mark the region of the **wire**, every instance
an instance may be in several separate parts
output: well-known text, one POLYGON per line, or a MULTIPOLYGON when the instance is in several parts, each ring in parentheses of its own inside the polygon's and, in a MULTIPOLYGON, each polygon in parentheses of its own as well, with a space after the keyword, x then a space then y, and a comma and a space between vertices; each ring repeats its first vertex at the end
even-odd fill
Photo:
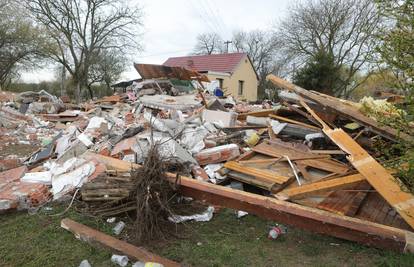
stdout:
MULTIPOLYGON (((224 29, 224 25, 221 20, 220 22, 220 17, 219 13, 218 13, 213 10, 211 2, 209 0, 205 0, 207 1, 205 3, 209 12, 212 16, 214 21, 221 32, 223 36, 222 37, 222 38, 226 37, 226 33, 224 29)), ((217 12, 217 9, 216 10, 217 12)))
POLYGON ((200 0, 200 4, 213 25, 214 25, 219 35, 223 35, 222 38, 224 38, 225 33, 223 36, 224 31, 223 31, 221 26, 220 23, 219 23, 215 13, 211 8, 209 4, 209 2, 204 2, 204 0, 200 0))
MULTIPOLYGON (((197 8, 193 2, 194 1, 190 1, 190 3, 192 7, 199 16, 204 22, 206 26, 210 29, 211 32, 215 32, 220 35, 222 35, 217 32, 217 29, 214 29, 214 25, 206 19, 204 15, 201 13, 199 8, 197 8)), ((197 1, 196 1, 196 3, 201 3, 197 1)))

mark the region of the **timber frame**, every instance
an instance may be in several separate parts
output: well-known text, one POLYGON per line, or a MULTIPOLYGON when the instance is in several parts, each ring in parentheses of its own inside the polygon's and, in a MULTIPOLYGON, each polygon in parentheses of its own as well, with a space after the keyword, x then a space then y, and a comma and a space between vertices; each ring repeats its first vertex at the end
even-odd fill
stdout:
MULTIPOLYGON (((414 253, 414 232, 367 221, 347 216, 339 215, 330 212, 308 207, 269 197, 246 192, 212 184, 171 173, 167 173, 167 178, 173 183, 178 183, 178 188, 181 193, 186 196, 192 197, 197 200, 229 208, 245 211, 263 218, 275 221, 314 232, 352 241, 374 247, 388 249, 400 252, 407 252, 414 253)), ((94 159, 112 169, 119 171, 129 171, 133 168, 138 168, 140 165, 101 155, 88 152, 83 155, 84 158, 94 159)))

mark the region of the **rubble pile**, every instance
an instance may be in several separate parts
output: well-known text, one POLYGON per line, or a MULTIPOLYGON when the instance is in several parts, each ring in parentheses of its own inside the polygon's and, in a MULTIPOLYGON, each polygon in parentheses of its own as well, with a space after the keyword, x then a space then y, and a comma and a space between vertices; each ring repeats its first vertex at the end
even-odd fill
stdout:
MULTIPOLYGON (((76 106, 66 104, 46 92, 21 94, 19 100, 3 103, 0 112, 1 148, 21 142, 40 147, 27 158, 18 158, 17 162, 4 164, 14 158, 12 154, 0 159, 0 211, 31 208, 66 195, 76 195, 78 199, 95 207, 96 214, 107 217, 121 214, 135 209, 136 203, 131 199, 138 179, 129 172, 145 163, 150 147, 156 144, 160 155, 185 167, 180 174, 198 181, 197 190, 212 188, 218 192, 244 191, 278 201, 278 205, 286 205, 286 213, 294 203, 310 214, 319 214, 318 220, 336 215, 411 231, 414 226, 414 200, 411 194, 402 190, 392 175, 393 170, 385 169, 376 159, 373 141, 379 139, 392 143, 399 138, 413 140, 410 135, 382 125, 361 113, 356 106, 333 97, 305 90, 273 76, 269 79, 284 90, 279 93, 280 103, 250 104, 236 101, 230 96, 222 98, 200 94, 196 87, 190 93, 178 90, 169 79, 159 82, 160 77, 153 75, 133 85, 130 91, 76 106)), ((361 238, 315 227, 313 230, 352 240, 364 242, 361 238)), ((257 215, 264 215, 265 211, 257 210, 257 215)), ((278 213, 268 207, 261 208, 278 213)), ((232 205, 230 201, 220 206, 232 205)), ((246 201, 246 210, 251 203, 246 201)))

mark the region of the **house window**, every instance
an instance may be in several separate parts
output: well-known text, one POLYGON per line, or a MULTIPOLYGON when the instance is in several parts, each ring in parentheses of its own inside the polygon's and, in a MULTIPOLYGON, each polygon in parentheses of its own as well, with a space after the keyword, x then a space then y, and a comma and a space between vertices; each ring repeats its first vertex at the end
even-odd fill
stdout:
POLYGON ((219 82, 219 88, 222 89, 223 89, 223 87, 224 79, 220 78, 215 79, 219 82))
POLYGON ((244 81, 240 80, 239 79, 238 86, 238 95, 243 95, 244 87, 244 81))

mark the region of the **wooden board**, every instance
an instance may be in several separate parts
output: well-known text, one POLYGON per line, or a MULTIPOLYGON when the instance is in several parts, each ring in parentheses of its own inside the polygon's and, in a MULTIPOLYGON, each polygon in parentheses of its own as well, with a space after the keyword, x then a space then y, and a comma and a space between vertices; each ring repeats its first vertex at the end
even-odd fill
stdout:
POLYGON ((244 113, 239 113, 237 119, 238 120, 246 120, 247 116, 262 117, 268 117, 270 113, 271 114, 274 114, 275 112, 275 110, 273 109, 265 109, 263 110, 255 111, 244 113))
POLYGON ((274 119, 290 123, 302 126, 308 128, 316 130, 320 130, 321 129, 315 126, 311 125, 301 122, 291 119, 276 115, 272 114, 270 114, 269 117, 274 119))
POLYGON ((293 188, 286 189, 282 191, 275 195, 276 199, 285 200, 305 197, 314 194, 322 192, 331 191, 352 186, 366 180, 361 174, 356 174, 354 175, 346 176, 329 180, 311 183, 300 186, 293 188))
POLYGON ((266 182, 273 183, 281 184, 285 184, 287 182, 292 178, 288 177, 282 176, 276 174, 276 173, 269 170, 257 169, 258 168, 248 167, 239 163, 235 161, 229 161, 224 164, 224 167, 231 170, 239 172, 245 174, 253 176, 266 182))
POLYGON ((84 225, 67 218, 66 218, 61 221, 61 227, 71 232, 79 239, 87 242, 93 245, 97 244, 113 251, 118 254, 122 255, 126 255, 130 259, 146 262, 156 262, 161 264, 165 266, 181 266, 180 264, 157 255, 152 253, 145 249, 141 247, 137 247, 124 241, 120 240, 84 225))
POLYGON ((304 165, 329 172, 341 174, 345 174, 349 171, 349 167, 343 163, 330 159, 326 159, 320 158, 322 159, 305 159, 303 160, 299 159, 294 162, 304 165))
POLYGON ((396 140, 401 138, 407 141, 413 141, 414 138, 405 133, 401 133, 393 128, 384 125, 380 125, 377 121, 366 116, 360 112, 354 107, 337 98, 332 97, 325 95, 312 92, 295 85, 274 75, 268 75, 266 80, 269 80, 276 85, 287 90, 292 91, 301 96, 315 102, 323 107, 327 107, 333 112, 335 112, 346 118, 359 123, 364 126, 369 127, 371 131, 384 137, 391 140, 396 140))
POLYGON ((320 203, 317 206, 317 208, 348 216, 354 216, 357 212, 360 206, 368 193, 367 190, 371 189, 370 184, 364 181, 353 186, 347 190, 340 190, 333 192, 320 203))

